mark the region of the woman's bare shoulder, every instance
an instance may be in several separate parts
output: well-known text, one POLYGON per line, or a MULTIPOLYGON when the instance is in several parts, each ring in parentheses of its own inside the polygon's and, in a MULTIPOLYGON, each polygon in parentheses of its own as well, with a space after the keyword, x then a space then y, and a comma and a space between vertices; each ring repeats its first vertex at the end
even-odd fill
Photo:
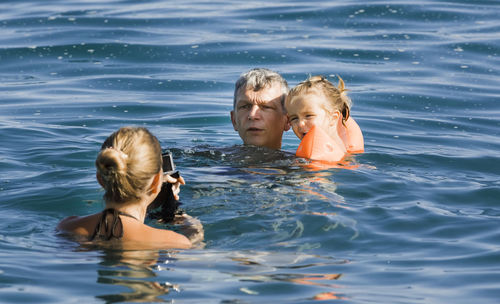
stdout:
POLYGON ((135 224, 132 221, 124 225, 124 240, 136 241, 159 245, 166 248, 188 249, 192 247, 191 241, 183 235, 173 231, 164 229, 160 229, 156 228, 143 224, 139 223, 135 224))
POLYGON ((97 214, 94 214, 86 216, 70 216, 65 218, 57 225, 56 229, 60 231, 68 232, 80 235, 88 236, 96 225, 97 221, 97 214))

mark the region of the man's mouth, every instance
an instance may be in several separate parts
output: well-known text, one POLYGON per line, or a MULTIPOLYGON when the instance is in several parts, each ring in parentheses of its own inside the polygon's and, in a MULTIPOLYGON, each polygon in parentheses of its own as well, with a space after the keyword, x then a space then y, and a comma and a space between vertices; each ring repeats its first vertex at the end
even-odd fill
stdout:
POLYGON ((263 131, 263 129, 256 128, 254 127, 250 127, 252 128, 248 128, 247 131, 252 132, 256 132, 263 131))

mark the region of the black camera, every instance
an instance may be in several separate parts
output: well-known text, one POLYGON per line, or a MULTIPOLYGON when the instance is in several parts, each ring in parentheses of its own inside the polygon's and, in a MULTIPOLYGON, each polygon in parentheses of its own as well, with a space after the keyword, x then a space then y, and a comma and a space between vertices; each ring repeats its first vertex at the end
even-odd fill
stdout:
MULTIPOLYGON (((174 198, 172 188, 172 184, 164 181, 160 192, 153 202, 148 206, 148 211, 147 213, 149 218, 160 220, 165 223, 168 223, 173 221, 176 215, 179 215, 183 213, 183 210, 178 207, 182 204, 174 198)), ((170 175, 175 178, 179 178, 180 176, 179 171, 176 170, 172 155, 169 151, 162 154, 163 165, 162 166, 164 174, 170 175)))
POLYGON ((177 174, 178 176, 178 172, 179 171, 175 172, 175 166, 172 155, 170 152, 166 152, 162 154, 162 158, 163 164, 162 163, 163 173, 165 174, 173 176, 173 174, 177 174))

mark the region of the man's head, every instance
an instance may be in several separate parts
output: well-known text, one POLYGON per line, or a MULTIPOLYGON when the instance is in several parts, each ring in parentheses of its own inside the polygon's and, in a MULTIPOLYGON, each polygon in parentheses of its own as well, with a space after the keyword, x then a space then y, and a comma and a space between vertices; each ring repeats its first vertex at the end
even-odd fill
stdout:
POLYGON ((255 68, 241 75, 235 85, 233 108, 231 112, 231 120, 234 128, 239 134, 245 144, 249 145, 262 146, 274 149, 281 149, 282 133, 290 128, 284 108, 284 102, 289 89, 286 80, 279 74, 270 70, 262 68, 255 68))

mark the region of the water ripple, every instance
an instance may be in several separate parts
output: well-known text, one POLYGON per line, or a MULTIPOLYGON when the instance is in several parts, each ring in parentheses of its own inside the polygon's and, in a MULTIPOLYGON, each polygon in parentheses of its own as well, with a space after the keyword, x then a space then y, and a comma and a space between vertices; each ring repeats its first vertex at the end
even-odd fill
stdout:
POLYGON ((321 299, 355 302, 422 303, 466 302, 494 303, 498 297, 498 227, 500 186, 498 181, 499 119, 498 94, 498 5, 491 1, 424 1, 417 4, 398 1, 355 2, 242 1, 177 3, 161 1, 22 1, 0 3, 0 92, 0 191, 2 195, 0 247, 1 298, 7 302, 130 301, 233 302, 308 302, 321 299), (205 228, 206 248, 184 252, 112 251, 82 247, 55 234, 53 229, 63 216, 96 212, 102 208, 102 191, 95 179, 94 158, 104 138, 123 124, 147 126, 158 136, 163 148, 172 150, 178 168, 188 182, 180 194, 184 209, 201 220, 205 228), (285 133, 283 151, 270 151, 243 146, 230 121, 234 82, 242 72, 259 65, 280 71, 292 87, 312 74, 323 74, 335 83, 341 75, 354 102, 352 114, 364 132, 366 152, 349 158, 350 165, 316 171, 307 169, 307 162, 293 156, 299 141, 292 132, 285 133))

